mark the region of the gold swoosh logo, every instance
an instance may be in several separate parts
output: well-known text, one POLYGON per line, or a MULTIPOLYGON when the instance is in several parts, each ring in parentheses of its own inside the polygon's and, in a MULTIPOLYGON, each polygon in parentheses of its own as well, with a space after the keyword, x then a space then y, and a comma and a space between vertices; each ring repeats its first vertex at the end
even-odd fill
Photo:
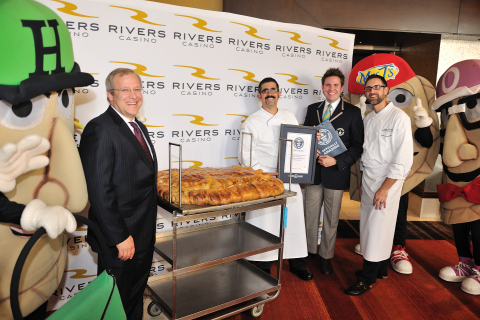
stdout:
POLYGON ((133 19, 140 22, 153 25, 161 26, 165 26, 166 25, 154 23, 146 20, 144 19, 148 17, 148 14, 142 11, 135 9, 125 7, 110 5, 110 7, 114 7, 132 11, 138 14, 135 15, 130 17, 133 19))
POLYGON ((221 32, 223 31, 218 31, 206 28, 207 23, 205 20, 198 18, 190 16, 185 15, 175 14, 177 16, 185 17, 193 19, 197 21, 197 23, 191 24, 194 26, 202 30, 208 31, 211 32, 221 32))
POLYGON ((282 32, 289 33, 293 35, 290 39, 299 43, 311 45, 311 43, 307 43, 299 40, 301 37, 301 35, 295 32, 279 30, 276 31, 282 32))
POLYGON ((323 78, 323 76, 322 76, 316 76, 314 77, 323 78))
POLYGON ((190 123, 203 126, 218 126, 218 124, 207 124, 202 122, 204 119, 204 117, 198 115, 184 114, 173 114, 173 116, 187 116, 192 117, 195 119, 191 121, 190 122, 190 123))
POLYGON ((294 84, 299 85, 307 85, 309 84, 305 84, 297 82, 296 80, 298 80, 298 77, 294 75, 283 73, 274 73, 280 75, 285 75, 290 77, 289 81, 288 79, 287 81, 294 84))
POLYGON ((57 0, 52 0, 63 4, 65 6, 62 8, 58 8, 57 10, 66 14, 68 14, 74 16, 82 17, 87 18, 100 18, 98 17, 85 15, 74 12, 74 10, 77 10, 78 8, 76 5, 65 1, 57 0))
POLYGON ((155 220, 160 220, 165 218, 161 217, 159 218, 158 218, 155 220))
POLYGON ((258 83, 260 82, 254 79, 255 75, 254 73, 247 71, 239 69, 227 69, 229 70, 238 71, 246 73, 246 76, 243 77, 243 79, 256 83, 258 83))
POLYGON ((84 130, 84 126, 80 124, 79 120, 75 118, 74 119, 74 127, 80 129, 84 130))
POLYGON ((225 115, 236 116, 244 117, 245 119, 240 122, 243 123, 248 117, 247 115, 237 114, 227 114, 225 115))
POLYGON ((338 47, 339 42, 337 40, 330 38, 322 36, 317 36, 319 37, 327 39, 331 41, 331 43, 329 45, 334 48, 341 50, 347 51, 347 49, 345 49, 338 47))
MULTIPOLYGON (((202 168, 200 167, 204 164, 200 161, 190 160, 182 160, 182 163, 186 162, 190 162, 194 164, 188 168, 202 168)), ((174 163, 178 163, 180 161, 173 161, 174 163)))
POLYGON ((87 228, 84 228, 80 227, 75 230, 76 231, 87 231, 87 228))
POLYGON ((148 70, 146 69, 148 68, 140 64, 127 62, 115 61, 108 61, 111 63, 115 63, 126 64, 131 65, 136 67, 137 68, 133 71, 139 75, 143 76, 152 77, 165 77, 163 76, 159 76, 145 73, 144 71, 148 70))
MULTIPOLYGON (((143 124, 147 127, 164 127, 164 126, 150 125, 149 125, 145 123, 143 124)), ((145 122, 147 119, 148 118, 145 118, 145 122)))
POLYGON ((191 73, 191 75, 202 79, 215 80, 220 80, 220 78, 211 78, 204 76, 205 72, 205 70, 203 69, 191 66, 177 65, 173 65, 176 67, 181 67, 194 69, 196 72, 191 73))
POLYGON ((66 270, 64 271, 65 273, 70 272, 74 272, 75 274, 69 277, 72 279, 82 279, 87 278, 94 277, 98 276, 96 274, 90 275, 85 275, 87 271, 86 269, 74 269, 70 270, 66 270))
POLYGON ((269 40, 271 39, 264 38, 257 35, 255 34, 259 31, 257 29, 251 26, 244 24, 236 22, 231 21, 231 23, 241 25, 246 27, 250 29, 244 32, 253 37, 264 40, 269 40))
POLYGON ((225 157, 227 158, 223 158, 227 160, 232 159, 238 159, 238 157, 225 157))

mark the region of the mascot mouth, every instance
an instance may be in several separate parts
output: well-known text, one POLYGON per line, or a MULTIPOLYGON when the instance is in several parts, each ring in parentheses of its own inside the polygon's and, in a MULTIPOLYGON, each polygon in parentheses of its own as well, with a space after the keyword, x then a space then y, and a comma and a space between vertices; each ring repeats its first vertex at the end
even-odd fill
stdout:
POLYGON ((451 180, 455 182, 469 182, 473 180, 480 175, 480 168, 478 168, 472 171, 464 173, 454 173, 449 171, 447 166, 443 163, 443 169, 445 173, 448 177, 451 180))

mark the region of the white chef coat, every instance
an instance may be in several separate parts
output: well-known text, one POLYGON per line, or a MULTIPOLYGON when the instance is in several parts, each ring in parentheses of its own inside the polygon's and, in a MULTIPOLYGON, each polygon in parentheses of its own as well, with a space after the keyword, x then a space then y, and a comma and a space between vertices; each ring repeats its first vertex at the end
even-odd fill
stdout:
POLYGON ((361 162, 363 169, 360 226, 360 242, 364 258, 369 261, 374 262, 385 260, 390 257, 398 211, 399 202, 404 181, 411 169, 413 161, 413 142, 411 128, 411 121, 408 115, 390 103, 378 113, 372 112, 365 117, 364 121, 365 137, 361 162), (386 202, 386 207, 376 211, 373 201, 374 195, 387 177, 397 180, 389 190, 386 202))
MULTIPOLYGON (((243 150, 243 155, 244 163, 241 165, 251 166, 256 170, 261 169, 265 172, 277 172, 278 150, 281 124, 291 124, 298 125, 298 122, 292 112, 280 108, 274 116, 262 108, 259 110, 247 118, 242 127, 242 131, 253 134, 253 141, 249 135, 244 135, 243 150), (252 140, 252 166, 249 162, 250 144, 252 140)), ((297 192, 297 196, 287 198, 288 218, 284 241, 284 258, 290 259, 304 257, 308 256, 302 196, 299 184, 292 184, 292 191, 297 192)), ((280 234, 280 223, 281 211, 279 206, 276 206, 263 209, 247 212, 246 217, 246 221, 277 236, 280 234)), ((256 261, 272 261, 278 259, 278 249, 246 258, 249 260, 256 261)), ((239 147, 238 157, 241 161, 242 152, 240 142, 239 147)), ((288 190, 288 183, 284 184, 286 190, 288 190)))

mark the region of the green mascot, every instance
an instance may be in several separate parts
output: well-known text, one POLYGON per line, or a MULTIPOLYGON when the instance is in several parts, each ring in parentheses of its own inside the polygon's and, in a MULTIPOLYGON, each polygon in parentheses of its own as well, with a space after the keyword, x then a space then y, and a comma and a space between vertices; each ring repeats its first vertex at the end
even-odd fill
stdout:
POLYGON ((10 280, 15 262, 26 242, 25 233, 44 226, 49 236, 40 238, 24 265, 19 291, 19 300, 23 316, 27 316, 45 303, 58 286, 63 274, 66 256, 66 236, 64 230, 72 232, 77 228, 71 212, 80 212, 86 207, 88 198, 83 171, 74 139, 74 118, 73 87, 91 85, 94 81, 93 76, 81 72, 74 60, 71 38, 67 27, 57 14, 43 5, 31 0, 1 0, 0 5, 0 215, 0 243, 2 254, 0 261, 0 319, 12 319, 10 304, 10 280))

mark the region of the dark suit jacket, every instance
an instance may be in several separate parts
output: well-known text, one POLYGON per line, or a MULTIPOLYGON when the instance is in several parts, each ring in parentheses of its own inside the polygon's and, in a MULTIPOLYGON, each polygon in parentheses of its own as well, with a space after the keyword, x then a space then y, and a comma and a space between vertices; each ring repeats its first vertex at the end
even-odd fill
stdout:
MULTIPOLYGON (((341 190, 349 189, 350 183, 350 166, 363 151, 364 133, 364 129, 361 114, 361 110, 357 107, 345 102, 341 100, 331 117, 331 123, 338 133, 343 132, 343 135, 339 135, 347 150, 343 153, 335 157, 337 165, 330 167, 323 167, 317 161, 316 166, 315 179, 314 184, 321 184, 328 189, 341 190)), ((316 111, 322 118, 325 105, 324 101, 308 105, 304 126, 317 126, 320 122, 316 111)))
MULTIPOLYGON (((85 174, 90 203, 89 218, 98 224, 107 242, 108 246, 113 248, 131 235, 133 238, 136 252, 147 248, 154 243, 157 208, 157 191, 156 187, 157 175, 157 162, 155 152, 146 128, 143 124, 137 122, 145 137, 153 153, 154 164, 151 163, 141 145, 129 127, 110 105, 107 111, 89 122, 83 131, 79 150, 85 174)), ((87 236, 87 241, 91 246, 93 251, 98 252, 100 248, 94 236, 89 232, 87 236)))

